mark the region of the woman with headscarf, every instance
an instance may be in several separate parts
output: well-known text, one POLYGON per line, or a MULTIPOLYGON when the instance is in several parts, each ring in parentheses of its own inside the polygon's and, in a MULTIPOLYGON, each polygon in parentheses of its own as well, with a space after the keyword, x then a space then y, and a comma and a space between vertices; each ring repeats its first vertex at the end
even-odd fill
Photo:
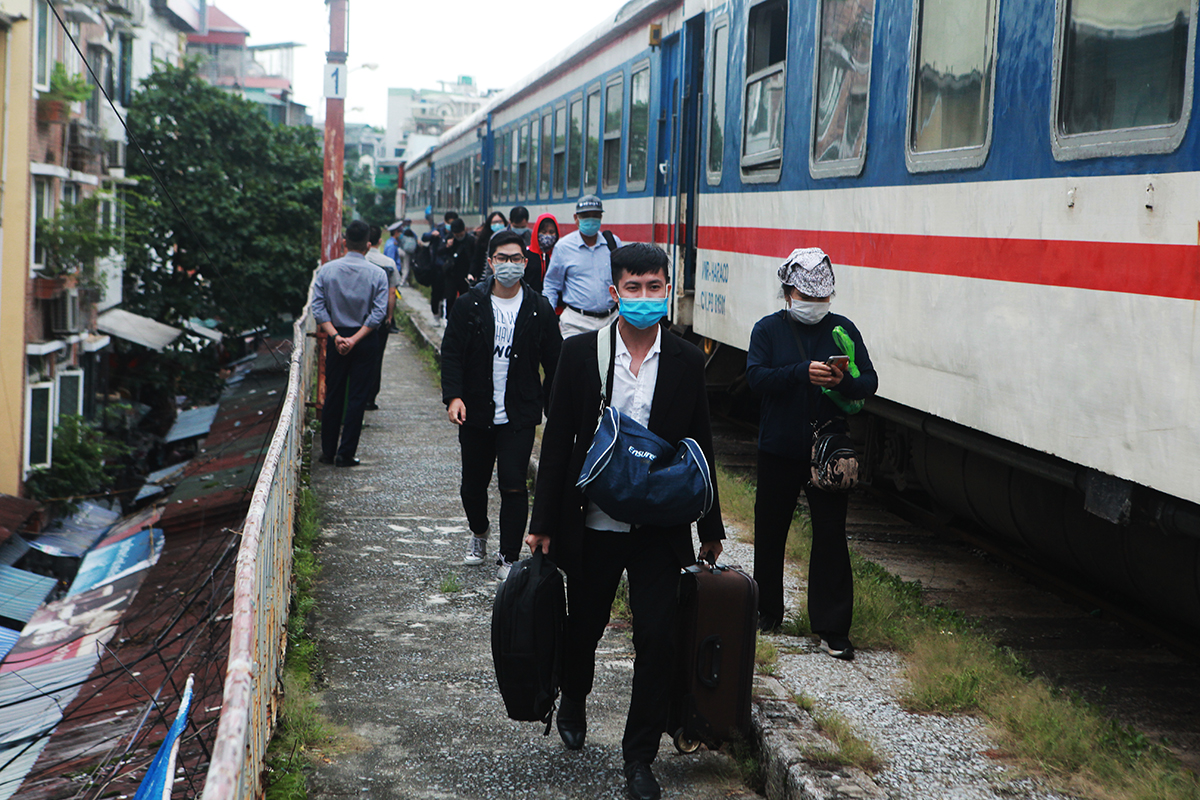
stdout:
POLYGON ((533 228, 534 233, 527 253, 528 257, 524 278, 526 282, 538 292, 542 292, 544 275, 550 259, 553 248, 559 237, 557 221, 553 214, 546 213, 539 216, 533 228))
POLYGON ((491 273, 487 265, 487 258, 488 244, 492 235, 508 229, 508 220, 502 212, 494 210, 487 217, 483 225, 478 229, 471 273, 478 282, 491 273))
POLYGON ((855 651, 849 637, 853 611, 853 580, 845 532, 848 494, 821 490, 809 483, 813 433, 834 419, 844 426, 844 414, 823 389, 835 390, 843 401, 860 400, 875 394, 879 382, 858 328, 848 318, 829 312, 834 293, 834 275, 829 257, 819 248, 795 249, 777 272, 787 307, 759 320, 752 331, 747 360, 747 377, 750 387, 762 396, 757 468, 754 577, 758 584, 760 629, 767 632, 779 629, 785 614, 783 584, 785 542, 801 490, 806 494, 810 513, 812 537, 807 600, 811 630, 821 638, 821 650, 836 658, 851 660, 855 651), (852 354, 858 377, 829 362, 833 356, 844 356, 847 337, 853 343, 852 354))

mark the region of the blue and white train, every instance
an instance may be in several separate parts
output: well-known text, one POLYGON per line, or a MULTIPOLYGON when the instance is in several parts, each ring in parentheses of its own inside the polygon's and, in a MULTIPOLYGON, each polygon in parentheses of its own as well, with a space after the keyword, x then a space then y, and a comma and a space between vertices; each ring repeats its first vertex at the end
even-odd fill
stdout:
POLYGON ((455 208, 472 224, 483 211, 521 204, 569 225, 576 197, 595 192, 605 201, 605 224, 626 240, 651 240, 669 249, 673 263, 672 322, 704 339, 714 380, 735 387, 753 322, 781 305, 775 268, 794 247, 817 245, 832 254, 838 279, 835 307, 859 323, 881 377, 866 440, 867 455, 875 478, 917 482, 944 507, 983 523, 1000 537, 1040 553, 1044 561, 1140 601, 1154 614, 1200 628, 1200 135, 1193 121, 1197 0, 631 0, 619 13, 443 137, 437 146, 407 166, 409 207, 455 208))

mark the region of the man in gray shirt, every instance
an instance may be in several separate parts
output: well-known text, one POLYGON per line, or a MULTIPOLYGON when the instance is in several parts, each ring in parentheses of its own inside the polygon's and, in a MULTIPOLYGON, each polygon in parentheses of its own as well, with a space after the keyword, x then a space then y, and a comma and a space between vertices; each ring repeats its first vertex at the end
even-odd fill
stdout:
POLYGON ((357 466, 356 453, 378 348, 378 339, 372 334, 383 322, 387 312, 388 281, 384 271, 367 260, 369 225, 357 220, 347 226, 345 237, 348 254, 320 266, 313 287, 312 313, 319 329, 328 335, 325 368, 325 402, 322 414, 321 434, 323 454, 319 461, 342 467, 357 466))

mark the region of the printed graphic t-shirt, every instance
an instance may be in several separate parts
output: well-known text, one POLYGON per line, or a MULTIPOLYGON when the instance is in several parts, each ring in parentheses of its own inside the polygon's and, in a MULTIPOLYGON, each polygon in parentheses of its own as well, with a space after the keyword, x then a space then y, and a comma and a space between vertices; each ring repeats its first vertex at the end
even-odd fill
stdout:
POLYGON ((492 293, 491 300, 495 323, 494 327, 495 333, 493 355, 493 394, 495 406, 494 424, 499 425, 508 423, 508 419, 505 407, 505 391, 516 320, 523 297, 523 289, 519 288, 514 298, 502 299, 492 293))

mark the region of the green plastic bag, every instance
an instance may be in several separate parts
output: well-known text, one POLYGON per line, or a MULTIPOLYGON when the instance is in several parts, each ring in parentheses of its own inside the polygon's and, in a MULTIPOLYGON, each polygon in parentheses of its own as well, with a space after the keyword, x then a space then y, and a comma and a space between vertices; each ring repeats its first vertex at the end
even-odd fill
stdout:
MULTIPOLYGON (((849 356, 849 366, 847 372, 854 378, 858 378, 861 373, 855 363, 855 346, 853 341, 841 325, 834 327, 832 333, 835 343, 843 354, 849 356)), ((847 414, 858 414, 865 405, 865 400, 850 400, 843 397, 839 392, 823 387, 822 392, 836 405, 847 414)))

